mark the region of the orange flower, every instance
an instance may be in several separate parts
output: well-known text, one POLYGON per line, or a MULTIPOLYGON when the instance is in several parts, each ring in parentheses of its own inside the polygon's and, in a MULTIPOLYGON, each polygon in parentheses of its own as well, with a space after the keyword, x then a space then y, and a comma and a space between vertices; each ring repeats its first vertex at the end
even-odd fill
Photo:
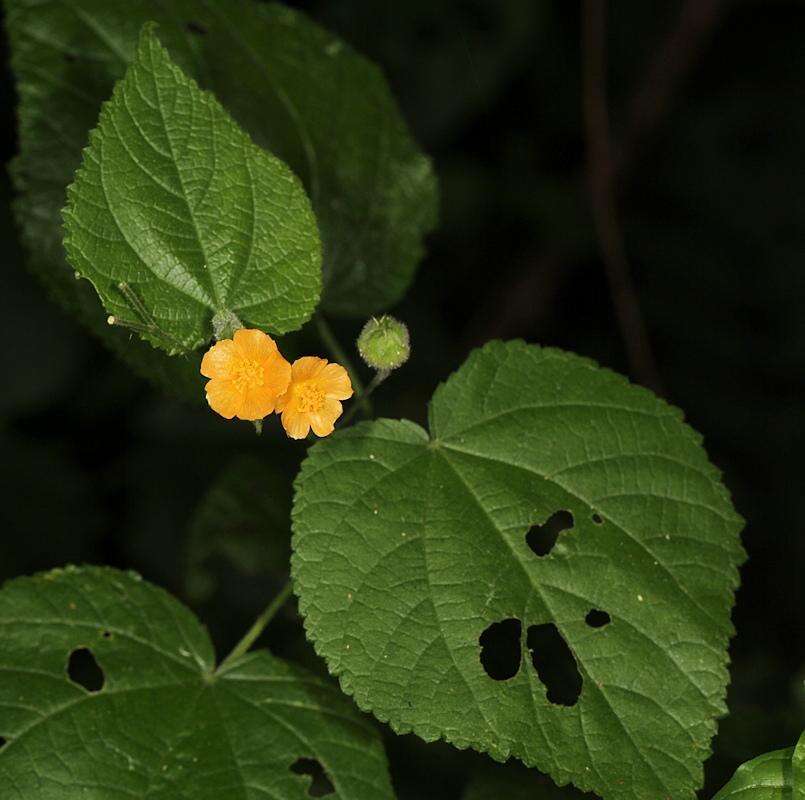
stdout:
POLYGON ((216 412, 227 419, 260 420, 275 410, 277 398, 287 390, 291 379, 291 366, 281 355, 273 339, 261 331, 254 329, 238 329, 232 339, 224 339, 216 342, 203 357, 200 370, 202 375, 211 379, 206 386, 206 394, 209 405, 216 412))
POLYGON ((326 436, 333 432, 335 422, 342 413, 342 404, 338 401, 347 399, 352 396, 353 391, 349 377, 344 367, 321 358, 308 356, 298 359, 293 363, 291 381, 286 393, 277 400, 276 411, 282 413, 282 424, 289 437, 296 439, 306 438, 311 427, 317 436, 326 436))

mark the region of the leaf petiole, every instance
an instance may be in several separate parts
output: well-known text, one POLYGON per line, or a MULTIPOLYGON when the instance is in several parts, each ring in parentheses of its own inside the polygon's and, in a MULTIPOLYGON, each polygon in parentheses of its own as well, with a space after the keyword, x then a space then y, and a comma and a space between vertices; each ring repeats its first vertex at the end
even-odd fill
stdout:
POLYGON ((221 671, 247 653, 277 613, 292 595, 292 585, 289 580, 256 620, 251 627, 226 658, 220 664, 217 671, 221 671))
MULTIPOLYGON (((378 386, 391 374, 391 370, 378 370, 372 380, 366 388, 361 396, 360 400, 367 400, 378 386)), ((345 426, 354 417, 358 409, 362 407, 360 402, 355 402, 339 422, 339 426, 345 426)))

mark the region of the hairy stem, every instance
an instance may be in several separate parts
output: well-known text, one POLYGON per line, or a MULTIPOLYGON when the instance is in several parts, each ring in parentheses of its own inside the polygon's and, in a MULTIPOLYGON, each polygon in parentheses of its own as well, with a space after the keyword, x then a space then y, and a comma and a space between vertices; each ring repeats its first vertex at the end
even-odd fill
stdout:
POLYGON ((629 105, 628 120, 620 138, 620 146, 616 149, 614 169, 617 178, 621 178, 640 157, 645 143, 666 115, 680 87, 698 60, 700 54, 709 41, 726 5, 726 0, 687 0, 680 12, 676 25, 659 47, 629 105))

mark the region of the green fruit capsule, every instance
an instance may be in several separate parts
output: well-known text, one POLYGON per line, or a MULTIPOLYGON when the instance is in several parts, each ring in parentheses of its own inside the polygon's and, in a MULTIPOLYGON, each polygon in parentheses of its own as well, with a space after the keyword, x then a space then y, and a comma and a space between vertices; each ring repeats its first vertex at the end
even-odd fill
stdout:
POLYGON ((407 326, 390 315, 384 315, 378 318, 372 318, 367 321, 358 338, 357 345, 360 355, 368 366, 379 371, 390 371, 399 367, 407 361, 410 355, 410 339, 407 326))

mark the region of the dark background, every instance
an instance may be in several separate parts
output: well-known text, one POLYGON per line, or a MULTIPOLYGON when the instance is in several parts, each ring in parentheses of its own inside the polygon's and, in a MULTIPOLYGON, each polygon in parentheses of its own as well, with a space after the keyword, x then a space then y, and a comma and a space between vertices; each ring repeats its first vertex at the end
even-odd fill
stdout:
MULTIPOLYGON (((609 107, 619 164, 616 187, 626 252, 664 391, 700 432, 747 522, 743 539, 749 555, 735 609, 730 716, 721 722, 703 796, 710 797, 742 760, 793 743, 805 720, 804 528, 803 453, 805 382, 805 4, 798 2, 659 2, 619 0, 611 5, 607 35, 609 107)), ((408 298, 394 312, 411 325, 413 359, 379 390, 378 414, 424 420, 426 400, 473 347, 493 337, 516 337, 577 351, 626 374, 631 369, 596 240, 586 182, 579 8, 576 2, 524 0, 314 0, 297 4, 383 66, 420 144, 433 156, 442 189, 442 218, 408 298)), ((272 559, 243 575, 260 557, 213 554, 198 575, 203 527, 196 509, 233 457, 252 452, 272 471, 292 475, 305 449, 269 435, 257 440, 246 424, 225 423, 206 410, 167 399, 134 375, 57 308, 27 273, 9 211, 11 191, 7 175, 0 176, 0 315, 3 343, 0 347, 0 579, 74 561, 134 568, 195 606, 222 650, 231 646, 282 582, 284 565, 272 559)), ((459 798, 468 775, 485 761, 480 755, 388 736, 392 769, 401 797, 459 798)), ((291 607, 267 631, 273 650, 321 669, 305 643, 291 607)), ((0 139, 4 162, 15 153, 14 87, 3 40, 0 139)), ((243 521, 243 553, 261 549, 260 517, 243 521)), ((355 338, 362 321, 334 323, 344 342, 355 338)), ((288 538, 282 513, 271 524, 271 538, 288 538)), ((278 487, 275 508, 287 502, 287 488, 278 487)))

